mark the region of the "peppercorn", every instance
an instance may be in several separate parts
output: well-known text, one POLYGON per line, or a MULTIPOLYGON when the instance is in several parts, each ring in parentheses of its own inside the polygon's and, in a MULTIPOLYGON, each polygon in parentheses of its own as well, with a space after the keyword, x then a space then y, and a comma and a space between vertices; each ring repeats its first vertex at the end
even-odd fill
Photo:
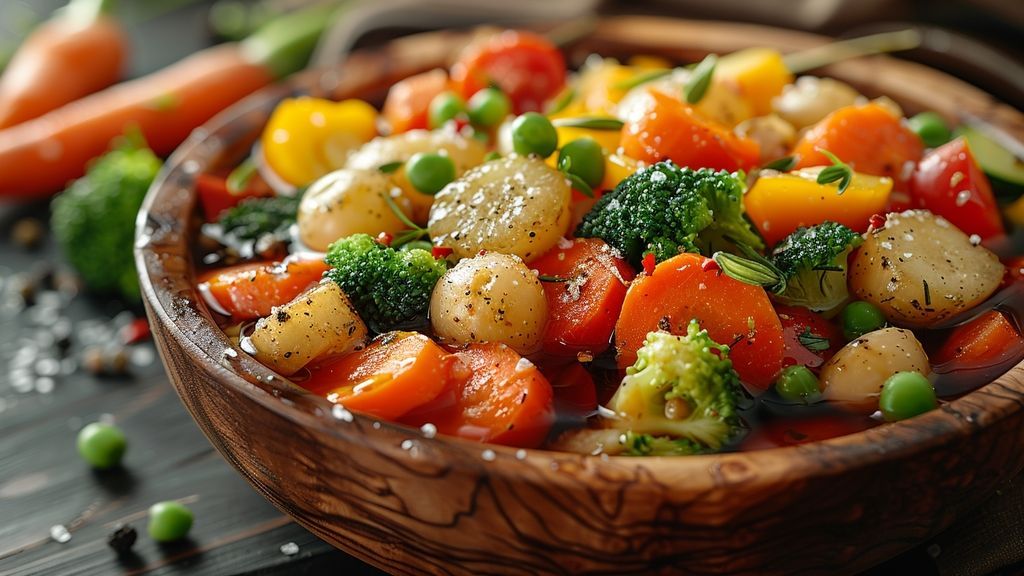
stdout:
POLYGON ((121 555, 127 554, 131 550, 137 539, 138 534, 135 528, 129 524, 117 524, 113 532, 108 537, 108 545, 121 555))

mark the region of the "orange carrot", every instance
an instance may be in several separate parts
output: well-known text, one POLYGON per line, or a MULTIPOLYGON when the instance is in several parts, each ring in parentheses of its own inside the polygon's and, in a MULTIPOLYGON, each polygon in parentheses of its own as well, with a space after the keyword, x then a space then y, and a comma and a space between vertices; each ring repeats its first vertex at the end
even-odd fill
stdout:
POLYGON ((323 274, 330 267, 321 259, 301 259, 291 257, 279 263, 256 263, 244 264, 210 272, 199 277, 198 289, 212 299, 211 306, 215 304, 236 320, 248 320, 270 315, 272 307, 282 305, 290 301, 322 278, 323 274))
POLYGON ((404 423, 416 425, 431 423, 442 433, 480 441, 520 447, 537 447, 543 442, 554 420, 553 394, 551 385, 534 365, 504 344, 485 343, 471 345, 454 355, 472 372, 468 380, 451 379, 451 387, 434 401, 401 419, 404 423))
POLYGON ((955 328, 941 348, 932 357, 932 363, 938 366, 945 365, 942 370, 936 371, 947 372, 953 370, 976 369, 994 366, 1013 358, 1019 358, 1024 351, 1024 338, 1005 316, 997 310, 991 310, 968 323, 955 328))
POLYGON ((697 169, 703 167, 733 171, 741 169, 748 170, 757 165, 760 155, 759 145, 753 140, 736 135, 730 130, 703 116, 691 106, 660 92, 651 90, 642 112, 638 111, 622 128, 620 143, 625 154, 632 158, 650 163, 668 159, 681 166, 697 169))
POLYGON ((549 315, 543 342, 543 350, 549 354, 574 357, 580 352, 598 354, 607 349, 629 283, 636 274, 624 260, 614 256, 608 246, 600 239, 574 239, 570 246, 553 248, 530 265, 542 275, 569 281, 543 282, 549 308, 549 315))
POLYGON ((619 367, 624 369, 635 362, 637 352, 649 332, 664 329, 675 334, 684 334, 690 321, 695 318, 715 342, 730 345, 730 358, 743 382, 766 390, 782 367, 784 352, 784 340, 781 322, 762 288, 740 282, 720 273, 712 261, 697 254, 680 254, 657 265, 652 274, 638 277, 628 290, 615 331, 619 367))
POLYGON ((434 97, 447 90, 449 80, 447 72, 441 69, 435 69, 409 77, 394 84, 389 90, 382 109, 382 114, 389 124, 393 133, 399 133, 415 129, 428 129, 428 113, 430 104, 434 97))
POLYGON ((0 129, 9 127, 42 115, 63 105, 111 85, 119 79, 126 57, 127 37, 117 20, 104 14, 110 2, 103 0, 74 0, 57 16, 39 25, 20 46, 0 80, 0 129))
POLYGON ((0 131, 0 196, 29 198, 47 196, 61 189, 71 180, 83 175, 88 162, 106 151, 111 141, 131 126, 138 126, 156 154, 167 155, 196 128, 220 111, 275 79, 301 68, 336 7, 327 4, 296 13, 272 23, 242 43, 223 45, 205 50, 152 75, 111 87, 22 124, 0 131))
POLYGON ((458 385, 460 371, 452 368, 456 358, 424 335, 413 332, 389 332, 378 337, 361 351, 327 362, 311 369, 311 377, 301 384, 307 389, 349 409, 392 420, 435 399, 450 385, 458 385))
POLYGON ((895 189, 902 190, 907 186, 915 164, 921 159, 923 152, 923 142, 912 130, 887 108, 877 103, 872 103, 843 107, 833 112, 808 130, 793 149, 793 153, 798 159, 797 168, 826 165, 831 165, 832 161, 822 153, 821 148, 830 151, 858 172, 878 176, 886 176, 893 179, 895 189))

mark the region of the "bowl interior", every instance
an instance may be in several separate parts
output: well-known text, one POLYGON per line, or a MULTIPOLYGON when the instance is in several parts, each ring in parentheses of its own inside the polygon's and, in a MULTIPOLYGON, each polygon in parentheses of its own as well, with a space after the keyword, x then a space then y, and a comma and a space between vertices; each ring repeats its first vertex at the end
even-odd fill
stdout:
MULTIPOLYGON (((136 255, 146 304, 152 315, 195 362, 211 367, 220 379, 299 426, 344 439, 379 443, 383 450, 398 452, 403 441, 419 432, 357 414, 340 413, 343 420, 356 426, 339 425, 339 413, 326 401, 285 380, 235 348, 218 327, 195 289, 192 242, 200 222, 196 210, 195 176, 203 171, 232 165, 245 155, 278 101, 288 95, 307 94, 338 99, 354 97, 378 101, 392 82, 415 73, 443 65, 469 38, 468 33, 440 32, 402 38, 377 51, 357 53, 336 70, 304 72, 281 85, 260 92, 227 110, 193 135, 170 159, 149 194, 139 216, 136 255)), ((644 459, 654 481, 686 479, 696 487, 712 487, 722 479, 707 472, 712 469, 759 470, 754 482, 768 484, 783 478, 833 474, 837 465, 862 465, 911 456, 919 451, 968 436, 974 430, 1020 414, 1024 365, 1019 365, 994 382, 923 416, 835 439, 796 447, 695 457, 644 459)), ((619 16, 600 21, 592 32, 567 48, 571 61, 593 52, 623 58, 639 53, 663 56, 681 62, 695 61, 709 52, 724 53, 751 46, 771 46, 786 52, 821 44, 827 39, 813 35, 748 25, 619 16)), ((889 95, 910 114, 930 108, 957 122, 966 118, 984 120, 1024 142, 1024 117, 967 84, 932 69, 884 56, 852 60, 827 67, 822 73, 850 82, 868 96, 889 95)), ((629 459, 588 457, 540 450, 522 451, 450 438, 420 438, 425 446, 440 453, 480 454, 482 450, 503 455, 505 462, 530 461, 544 467, 551 463, 579 466, 586 474, 600 475, 604 466, 631 466, 629 459)), ((494 466, 494 473, 516 475, 515 464, 494 466)))

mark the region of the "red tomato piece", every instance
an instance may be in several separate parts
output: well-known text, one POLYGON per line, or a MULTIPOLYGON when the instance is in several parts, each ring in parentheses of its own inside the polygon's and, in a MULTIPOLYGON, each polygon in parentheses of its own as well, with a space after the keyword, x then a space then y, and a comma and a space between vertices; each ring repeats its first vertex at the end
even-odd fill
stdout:
POLYGON ((613 255, 611 249, 600 239, 575 239, 549 251, 530 265, 542 275, 570 279, 565 282, 542 282, 549 308, 549 317, 543 341, 543 350, 549 354, 560 356, 576 356, 580 351, 597 355, 607 349, 629 284, 635 274, 625 261, 613 255))
POLYGON ((273 192, 265 182, 256 175, 253 175, 245 189, 240 191, 232 191, 228 188, 226 176, 204 173, 197 175, 195 183, 198 197, 205 219, 209 222, 215 222, 224 211, 239 204, 243 200, 248 198, 273 196, 273 192))
POLYGON ((845 344, 840 327, 819 314, 802 307, 776 305, 776 310, 782 325, 785 351, 783 361, 783 366, 802 365, 812 368, 817 368, 830 358, 845 344))
POLYGON ((540 111, 546 102, 558 94, 564 86, 566 75, 566 64, 561 51, 546 38, 530 32, 509 30, 470 45, 465 49, 451 69, 451 76, 457 91, 465 98, 470 98, 478 91, 489 86, 493 83, 498 85, 510 99, 513 111, 518 114, 530 111, 540 111))
POLYGON ((913 205, 927 209, 948 220, 967 234, 976 234, 984 240, 1005 233, 1001 215, 988 179, 976 161, 966 140, 960 137, 931 151, 921 160, 913 174, 911 188, 913 205))

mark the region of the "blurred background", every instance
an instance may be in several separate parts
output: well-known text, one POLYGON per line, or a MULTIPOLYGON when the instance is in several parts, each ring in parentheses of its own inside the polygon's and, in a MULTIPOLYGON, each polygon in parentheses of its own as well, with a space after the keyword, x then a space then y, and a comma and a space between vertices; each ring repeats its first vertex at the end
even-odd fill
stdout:
MULTIPOLYGON (((499 14, 510 21, 542 20, 560 11, 576 9, 569 5, 595 5, 600 13, 635 13, 749 22, 803 30, 841 37, 857 36, 885 30, 913 27, 925 33, 922 47, 899 56, 933 65, 973 83, 1020 109, 1024 104, 1024 3, 1017 0, 769 0, 753 2, 742 0, 569 0, 553 4, 526 2, 510 4, 498 1, 478 0, 458 9, 464 21, 485 18, 497 24, 499 14)), ((133 76, 162 67, 216 40, 243 38, 259 25, 288 10, 319 2, 315 0, 135 0, 122 2, 116 8, 133 37, 133 50, 128 72, 133 76)), ((58 0, 3 0, 0 4, 0 65, 4 64, 27 32, 65 2, 58 0)), ((362 45, 404 32, 452 25, 451 15, 439 10, 435 18, 417 16, 415 28, 404 17, 392 16, 403 26, 388 26, 385 18, 380 30, 362 37, 362 45)), ((382 0, 371 3, 377 6, 395 5, 399 12, 409 9, 410 2, 382 0)), ((424 7, 432 2, 417 2, 424 7)))

